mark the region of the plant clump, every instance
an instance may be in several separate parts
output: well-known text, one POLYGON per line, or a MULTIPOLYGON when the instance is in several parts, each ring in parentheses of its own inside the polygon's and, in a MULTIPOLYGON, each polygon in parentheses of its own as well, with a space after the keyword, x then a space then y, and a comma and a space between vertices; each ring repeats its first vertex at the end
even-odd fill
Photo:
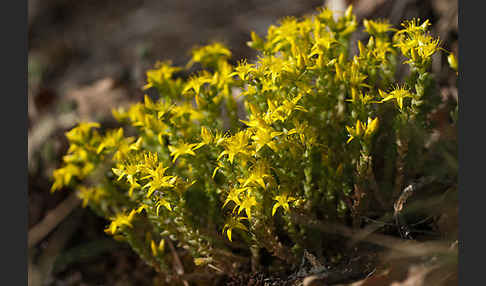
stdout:
MULTIPOLYGON (((350 42, 358 24, 351 7, 337 20, 329 9, 321 9, 314 15, 301 18, 287 17, 269 28, 265 39, 252 32, 248 45, 260 53, 256 62, 242 60, 233 65, 230 50, 219 42, 194 49, 187 67, 176 67, 170 62, 161 62, 147 72, 147 83, 143 88, 158 90, 158 99, 147 97, 125 109, 113 109, 113 115, 121 124, 120 128, 104 131, 98 123, 81 123, 66 134, 70 145, 61 167, 54 171, 52 192, 68 187, 77 189, 84 204, 111 222, 105 230, 116 239, 125 241, 148 263, 160 272, 169 273, 174 257, 166 247, 168 243, 184 250, 186 272, 206 266, 230 273, 255 260, 264 251, 272 257, 272 269, 284 269, 298 264, 304 250, 321 257, 329 252, 330 238, 301 222, 307 220, 349 224, 360 227, 363 217, 378 217, 392 210, 394 202, 407 182, 422 176, 450 176, 454 171, 438 167, 435 161, 426 160, 429 149, 424 147, 435 125, 428 116, 438 105, 438 96, 430 70, 432 56, 441 50, 440 41, 428 33, 429 21, 405 21, 399 30, 384 20, 364 20, 364 30, 369 36, 366 42, 350 42), (195 65, 201 69, 185 79, 174 75, 195 65), (410 70, 403 80, 397 77, 397 67, 405 65, 410 70)), ((456 62, 452 55, 448 61, 456 62)))

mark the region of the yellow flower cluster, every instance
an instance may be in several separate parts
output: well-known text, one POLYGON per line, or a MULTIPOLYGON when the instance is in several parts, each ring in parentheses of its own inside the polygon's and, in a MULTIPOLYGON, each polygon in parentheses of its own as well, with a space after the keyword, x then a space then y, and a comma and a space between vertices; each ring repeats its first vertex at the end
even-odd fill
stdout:
POLYGON ((155 88, 161 97, 155 100, 145 95, 144 101, 123 109, 113 110, 114 118, 136 130, 135 137, 126 137, 124 127, 99 133, 100 124, 83 122, 67 133, 70 145, 62 167, 54 171, 53 190, 69 187, 91 175, 89 183, 97 185, 78 188, 84 205, 88 205, 112 221, 106 232, 122 237, 146 259, 154 263, 165 263, 162 253, 164 240, 171 239, 192 252, 197 264, 215 263, 226 259, 217 248, 226 246, 210 235, 218 228, 230 240, 236 239, 249 247, 255 244, 282 258, 285 252, 276 249, 278 233, 287 233, 294 245, 303 242, 295 237, 303 235, 305 228, 297 229, 292 218, 293 211, 316 217, 331 217, 344 220, 346 212, 357 203, 351 203, 353 190, 368 180, 370 172, 362 172, 363 166, 370 169, 375 137, 397 136, 378 126, 414 108, 405 98, 419 99, 414 90, 421 86, 415 77, 406 85, 383 92, 398 81, 393 77, 397 62, 395 58, 400 52, 410 59, 409 64, 423 68, 439 48, 439 42, 427 33, 428 21, 421 24, 417 21, 405 22, 403 30, 396 30, 385 20, 364 20, 365 31, 370 34, 367 44, 356 43, 359 53, 351 56, 350 36, 358 25, 350 7, 342 17, 335 18, 330 10, 321 8, 316 15, 298 19, 290 16, 269 29, 265 39, 252 32, 249 45, 261 53, 254 64, 242 59, 235 67, 230 63, 231 53, 221 42, 194 49, 188 67, 197 63, 203 68, 185 80, 175 75, 185 68, 172 66, 170 62, 157 63, 154 69, 147 71, 147 83, 143 89, 155 88), (234 89, 241 89, 240 98, 235 95, 234 89), (240 119, 241 108, 245 108, 245 117, 240 119), (396 108, 387 101, 396 101, 396 108))
POLYGON ((432 55, 440 49, 440 40, 435 38, 427 33, 427 28, 432 24, 427 20, 421 24, 417 18, 413 20, 404 22, 402 25, 405 29, 398 31, 395 35, 396 47, 399 47, 403 55, 409 58, 409 62, 418 68, 425 68, 430 64, 432 55))

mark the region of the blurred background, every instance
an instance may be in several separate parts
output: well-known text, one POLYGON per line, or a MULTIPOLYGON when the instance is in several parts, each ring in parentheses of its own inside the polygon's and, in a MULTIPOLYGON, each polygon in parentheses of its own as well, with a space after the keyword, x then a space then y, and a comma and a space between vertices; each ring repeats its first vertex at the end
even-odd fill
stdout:
MULTIPOLYGON (((457 54, 458 25, 456 0, 247 0, 206 0, 202 1, 186 0, 95 0, 76 1, 62 0, 28 0, 28 111, 29 239, 29 285, 151 285, 156 276, 155 272, 141 261, 126 245, 116 242, 102 232, 107 223, 88 210, 81 207, 78 199, 69 191, 50 193, 50 176, 54 168, 59 166, 62 155, 68 148, 64 133, 81 120, 96 120, 106 125, 115 124, 111 118, 111 108, 143 99, 144 72, 159 60, 172 60, 174 64, 183 66, 188 61, 192 46, 206 44, 216 40, 224 43, 232 50, 234 63, 242 58, 253 58, 257 55, 246 45, 252 30, 263 36, 269 26, 284 16, 300 16, 314 12, 317 7, 326 5, 340 12, 352 3, 358 19, 388 18, 397 27, 402 20, 414 17, 432 20, 432 34, 440 37, 444 48, 457 54)), ((448 70, 446 57, 443 53, 435 58, 433 69, 444 97, 457 97, 455 79, 448 70)), ((359 30, 354 37, 360 38, 364 36, 359 30)))

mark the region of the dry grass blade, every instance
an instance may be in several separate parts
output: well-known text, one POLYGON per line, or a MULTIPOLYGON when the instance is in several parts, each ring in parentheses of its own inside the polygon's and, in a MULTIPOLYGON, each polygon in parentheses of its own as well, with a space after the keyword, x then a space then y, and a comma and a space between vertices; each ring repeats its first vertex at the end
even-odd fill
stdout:
POLYGON ((38 243, 45 237, 60 223, 78 206, 81 202, 75 193, 73 193, 66 199, 55 208, 46 215, 43 220, 30 229, 28 233, 28 247, 29 249, 34 246, 38 243))
MULTIPOLYGON (((433 254, 450 254, 451 252, 450 245, 444 242, 437 242, 433 241, 423 242, 419 242, 408 240, 407 241, 389 236, 375 233, 370 233, 365 236, 361 237, 361 241, 370 243, 401 252, 405 256, 413 257, 414 256, 423 256, 433 254)), ((350 228, 344 225, 321 222, 310 219, 302 215, 294 215, 296 220, 301 224, 311 227, 326 233, 330 233, 339 235, 350 238, 355 238, 356 232, 350 228)))
POLYGON ((185 286, 189 286, 189 285, 188 281, 181 277, 184 275, 184 268, 175 248, 173 244, 170 239, 167 238, 166 240, 173 255, 174 259, 174 267, 175 265, 177 277, 181 278, 182 282, 184 285, 185 286))

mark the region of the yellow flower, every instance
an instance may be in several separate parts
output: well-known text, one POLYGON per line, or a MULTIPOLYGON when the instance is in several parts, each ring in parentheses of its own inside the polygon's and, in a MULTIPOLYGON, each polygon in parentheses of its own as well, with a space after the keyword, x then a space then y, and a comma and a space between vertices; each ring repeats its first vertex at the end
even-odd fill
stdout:
POLYGON ((182 155, 188 154, 189 155, 195 156, 195 155, 194 151, 193 151, 198 144, 196 143, 190 144, 186 143, 182 143, 177 146, 168 146, 170 153, 171 151, 171 156, 174 156, 172 162, 175 162, 178 157, 182 155))
POLYGON ((368 122, 364 123, 359 120, 358 119, 354 128, 347 126, 346 127, 347 130, 350 136, 350 137, 346 143, 352 142, 351 141, 355 138, 367 138, 373 134, 374 134, 378 127, 378 118, 373 119, 369 118, 368 117, 368 122))
POLYGON ((78 166, 71 164, 67 164, 67 165, 61 168, 59 168, 53 171, 53 174, 54 182, 51 188, 51 192, 53 192, 60 189, 64 186, 66 186, 70 183, 72 178, 75 177, 81 177, 82 175, 82 171, 78 166))
POLYGON ((236 205, 233 211, 241 204, 241 202, 239 198, 240 194, 244 192, 249 189, 244 187, 245 188, 231 188, 230 192, 229 192, 225 201, 223 205, 224 208, 229 202, 233 201, 236 205))
POLYGON ((295 97, 291 100, 284 99, 283 104, 278 108, 280 108, 282 112, 284 112, 287 116, 288 117, 293 110, 297 110, 305 112, 307 112, 307 110, 302 106, 297 104, 303 96, 303 95, 301 92, 299 95, 295 97))
POLYGON ((88 151, 85 149, 76 145, 71 145, 71 147, 67 155, 63 156, 63 162, 75 164, 76 163, 83 163, 87 161, 88 159, 88 151))
POLYGON ((360 63, 357 58, 356 55, 353 59, 349 68, 346 72, 346 78, 352 86, 357 87, 357 86, 366 87, 371 87, 367 84, 363 81, 368 77, 360 71, 360 63))
POLYGON ((128 112, 122 107, 117 107, 119 108, 113 108, 112 110, 112 114, 115 119, 120 122, 121 122, 129 118, 128 112))
POLYGON ((86 207, 91 200, 95 203, 99 203, 101 199, 107 195, 104 189, 100 187, 95 187, 89 188, 84 186, 80 186, 79 188, 78 197, 82 199, 82 207, 86 207))
POLYGON ((162 163, 159 163, 158 167, 154 170, 149 170, 149 175, 146 176, 141 179, 151 179, 148 183, 143 186, 143 189, 148 188, 149 188, 148 192, 146 196, 146 197, 150 197, 155 191, 160 189, 163 188, 171 188, 175 186, 176 177, 174 176, 165 176, 165 171, 169 168, 167 167, 163 167, 162 163))
POLYGON ((247 44, 250 47, 254 49, 259 50, 263 49, 264 45, 264 41, 253 31, 251 31, 250 38, 251 36, 251 41, 248 41, 247 44))
POLYGON ((243 184, 243 188, 250 184, 255 183, 265 189, 266 188, 264 180, 264 178, 269 177, 268 171, 269 167, 267 163, 262 160, 260 160, 256 162, 256 163, 252 168, 250 172, 250 176, 248 178, 244 179, 239 179, 239 182, 243 184))
POLYGON ((130 152, 135 151, 139 148, 142 142, 140 139, 135 142, 133 137, 128 137, 126 138, 122 138, 117 144, 115 153, 113 155, 113 159, 116 161, 121 161, 125 159, 130 156, 130 152))
POLYGON ((151 241, 151 245, 150 243, 152 254, 153 256, 157 256, 158 252, 155 242, 152 239, 151 241))
POLYGON ((325 56, 328 51, 335 45, 339 43, 337 41, 333 36, 333 34, 329 33, 320 34, 318 33, 315 35, 317 36, 315 44, 312 46, 311 51, 309 55, 309 57, 313 57, 317 55, 321 57, 325 56))
POLYGON ((278 201, 274 204, 272 211, 272 216, 273 216, 279 207, 283 207, 286 212, 289 212, 290 210, 289 203, 296 200, 297 199, 291 196, 287 196, 289 195, 285 193, 284 194, 275 196, 274 200, 278 201))
POLYGON ((149 209, 150 208, 149 205, 148 205, 144 203, 143 203, 136 209, 136 213, 140 214, 144 209, 145 211, 146 213, 149 209))
MULTIPOLYGON (((297 120, 293 120, 293 123, 295 127, 288 131, 287 135, 291 135, 296 134, 299 136, 300 142, 303 144, 301 145, 306 145, 306 143, 308 140, 306 140, 306 133, 308 133, 309 127, 307 122, 305 121, 301 122, 297 120)), ((313 140, 312 139, 312 138, 313 137, 309 138, 309 141, 313 140)))
POLYGON ((257 204, 255 197, 251 196, 252 195, 247 194, 240 204, 239 206, 238 213, 239 214, 243 211, 245 212, 248 218, 248 220, 251 220, 251 208, 258 205, 257 204))
POLYGON ((279 121, 284 122, 290 115, 295 109, 300 111, 307 112, 307 110, 302 106, 296 104, 303 96, 303 94, 300 94, 291 100, 284 99, 280 107, 277 102, 271 100, 267 100, 268 109, 266 115, 269 121, 273 123, 279 121))
POLYGON ((379 89, 379 93, 382 98, 381 102, 385 102, 394 99, 401 111, 403 108, 403 102, 404 98, 409 98, 413 97, 409 90, 404 87, 400 87, 398 85, 395 89, 388 93, 386 93, 379 89))
POLYGON ((352 92, 352 99, 347 99, 346 101, 354 103, 359 103, 363 105, 366 105, 372 103, 380 103, 380 101, 376 101, 372 95, 368 93, 358 93, 353 87, 352 92))
POLYGON ((135 184, 136 180, 135 175, 140 172, 140 168, 138 164, 127 164, 119 166, 119 168, 112 168, 113 173, 118 176, 117 180, 121 180, 122 178, 126 176, 127 181, 131 184, 135 184))
POLYGON ((192 58, 186 67, 191 67, 194 63, 200 63, 204 66, 208 66, 215 65, 218 61, 222 60, 226 60, 230 58, 231 54, 230 50, 226 48, 223 44, 218 42, 211 43, 213 44, 195 48, 192 51, 192 58))
POLYGON ((117 232, 118 229, 124 226, 128 227, 133 228, 132 222, 133 218, 136 213, 136 210, 132 210, 128 215, 124 213, 117 213, 115 217, 111 218, 112 222, 111 220, 110 226, 106 229, 104 231, 113 235, 117 232))
POLYGON ((247 59, 244 59, 240 61, 235 69, 234 75, 238 75, 239 78, 244 81, 248 80, 250 75, 254 72, 256 71, 255 66, 252 64, 248 64, 246 60, 247 59))
POLYGON ((198 110, 194 108, 191 102, 185 102, 185 103, 175 106, 172 107, 171 111, 173 114, 173 118, 171 118, 171 122, 176 122, 172 119, 177 118, 183 118, 187 113, 189 116, 189 120, 193 121, 196 120, 203 118, 203 115, 198 110))
POLYGON ((172 110, 173 106, 169 101, 158 100, 157 102, 153 102, 148 95, 144 95, 144 105, 147 110, 156 111, 157 113, 157 118, 160 119, 166 114, 170 111, 172 110))
POLYGON ((150 245, 152 253, 153 256, 157 256, 160 253, 164 251, 165 245, 165 240, 166 239, 162 238, 159 243, 157 247, 157 245, 154 240, 150 239, 150 245))
POLYGON ((458 63, 457 59, 453 53, 450 53, 447 59, 448 59, 448 64, 449 62, 450 67, 456 71, 458 70, 458 63))
POLYGON ((165 239, 161 239, 160 243, 159 241, 158 250, 162 252, 163 252, 165 248, 165 239))
POLYGON ((427 28, 432 25, 431 24, 429 20, 424 21, 423 23, 419 25, 420 21, 420 19, 414 19, 410 20, 406 20, 400 25, 405 28, 397 32, 397 34, 410 34, 410 35, 423 33, 427 31, 427 28))
POLYGON ((378 122, 379 124, 378 117, 377 117, 374 119, 368 118, 368 122, 365 129, 365 132, 364 137, 369 136, 375 133, 378 127, 378 122))
POLYGON ((390 31, 394 31, 397 29, 392 28, 392 26, 387 19, 370 20, 364 19, 363 24, 367 33, 374 36, 380 36, 390 31))
POLYGON ((240 153, 249 155, 250 151, 248 145, 251 134, 248 130, 243 130, 230 137, 225 139, 224 146, 225 150, 219 155, 218 159, 227 154, 229 159, 230 163, 233 163, 234 157, 240 153))
POLYGON ((219 61, 218 64, 217 70, 214 74, 212 78, 211 85, 215 86, 221 91, 221 95, 226 98, 230 96, 231 96, 231 91, 230 89, 232 84, 234 84, 233 73, 233 69, 232 65, 231 65, 225 61, 219 61))
POLYGON ((144 86, 144 90, 148 89, 152 87, 156 87, 170 80, 175 72, 177 72, 181 70, 181 68, 177 67, 173 67, 171 61, 167 61, 165 62, 158 62, 155 66, 159 68, 149 70, 146 72, 147 80, 148 83, 144 86))
POLYGON ((395 33, 395 38, 396 42, 395 46, 400 48, 403 55, 410 59, 407 63, 412 63, 420 67, 423 66, 430 61, 431 56, 440 49, 440 39, 435 39, 427 33, 427 28, 431 25, 428 20, 419 25, 419 19, 412 19, 414 20, 402 22, 403 29, 395 33))
POLYGON ((143 155, 143 162, 144 160, 143 166, 145 170, 152 170, 156 169, 159 164, 158 153, 156 152, 145 152, 143 155))
POLYGON ((272 131, 271 127, 267 129, 257 129, 255 133, 251 138, 254 142, 256 146, 256 152, 257 152, 263 147, 266 145, 270 147, 273 151, 277 152, 278 148, 276 144, 272 139, 282 134, 282 132, 278 132, 272 131))
POLYGON ((69 141, 72 142, 86 143, 88 140, 90 136, 90 132, 92 128, 99 128, 100 124, 99 123, 91 122, 81 122, 74 128, 69 131, 65 134, 69 141))
POLYGON ((214 178, 218 170, 223 167, 223 163, 219 161, 217 164, 219 165, 213 170, 212 177, 210 177, 214 179, 214 178))
POLYGON ((227 138, 226 134, 224 134, 220 131, 216 131, 214 135, 213 141, 216 146, 219 146, 223 144, 227 138))
POLYGON ((183 94, 185 94, 192 90, 195 92, 196 96, 199 95, 201 87, 205 84, 207 83, 211 83, 212 81, 212 77, 208 72, 204 71, 199 74, 200 75, 192 76, 191 76, 189 80, 187 82, 182 91, 183 94))
POLYGON ((262 117, 262 115, 253 104, 249 103, 248 106, 250 110, 249 119, 248 121, 240 120, 242 122, 248 126, 251 127, 258 129, 265 129, 270 128, 270 125, 271 121, 267 121, 266 118, 262 117))
POLYGON ((245 225, 244 226, 241 222, 241 220, 248 219, 244 217, 240 217, 234 218, 236 217, 230 217, 225 224, 222 231, 224 235, 225 230, 227 235, 227 236, 230 241, 232 241, 232 230, 236 228, 236 229, 240 229, 245 231, 249 231, 248 230, 245 225))
POLYGON ((123 128, 120 128, 116 130, 112 130, 108 131, 105 137, 99 146, 98 145, 97 153, 101 153, 105 148, 112 148, 117 147, 120 142, 124 137, 123 138, 124 131, 123 133, 123 128))
POLYGON ((159 216, 159 210, 161 206, 163 206, 169 210, 170 211, 172 211, 172 209, 169 202, 162 198, 160 198, 157 202, 155 206, 156 206, 156 215, 159 216))
POLYGON ((202 146, 212 144, 214 138, 210 131, 206 127, 202 126, 201 128, 201 132, 200 136, 202 140, 197 146, 192 149, 195 150, 196 150, 202 147, 202 146))

